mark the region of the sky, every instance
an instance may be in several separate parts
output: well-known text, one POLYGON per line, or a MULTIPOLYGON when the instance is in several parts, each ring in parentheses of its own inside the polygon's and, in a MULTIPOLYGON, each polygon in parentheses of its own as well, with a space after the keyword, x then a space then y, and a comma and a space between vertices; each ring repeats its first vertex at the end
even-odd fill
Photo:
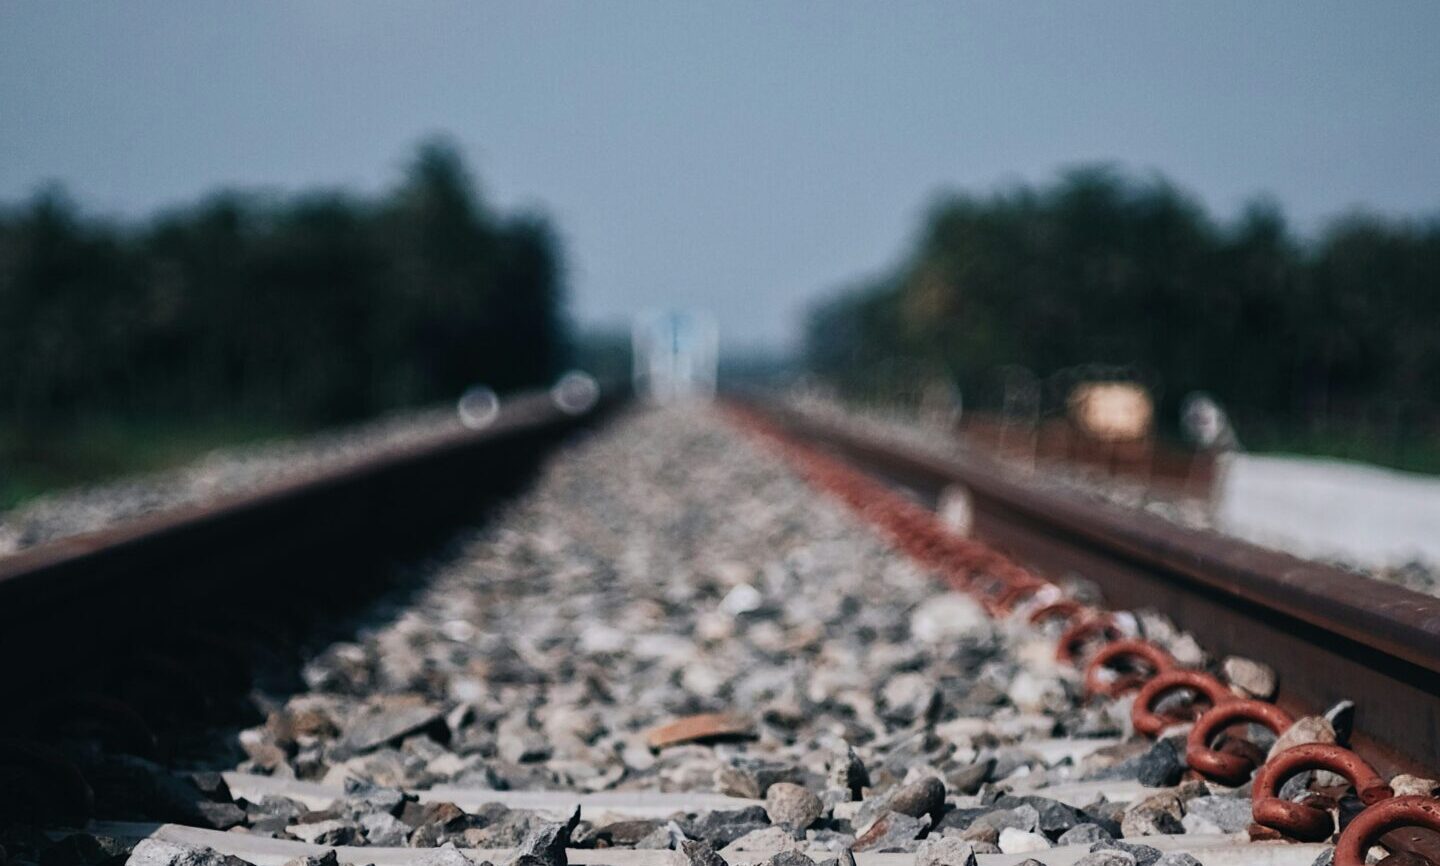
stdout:
POLYGON ((1356 206, 1396 214, 1440 213, 1440 4, 1432 2, 1088 2, 1084 3, 750 2, 198 2, 0 0, 0 203, 22 200, 46 181, 60 181, 91 212, 138 217, 194 200, 220 186, 291 190, 330 185, 376 192, 393 183, 418 140, 442 132, 461 145, 492 206, 540 210, 554 220, 565 243, 573 314, 581 323, 622 323, 648 309, 700 309, 715 314, 726 346, 783 348, 797 338, 808 305, 858 278, 879 273, 902 257, 929 202, 943 190, 984 191, 1017 181, 1045 182, 1067 166, 1098 161, 1168 176, 1226 218, 1260 193, 1278 200, 1303 231, 1356 206))

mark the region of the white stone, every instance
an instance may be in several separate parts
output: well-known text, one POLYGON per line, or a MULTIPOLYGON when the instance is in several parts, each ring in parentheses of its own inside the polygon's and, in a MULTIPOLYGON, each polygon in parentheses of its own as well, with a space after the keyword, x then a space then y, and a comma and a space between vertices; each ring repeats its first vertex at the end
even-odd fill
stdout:
POLYGON ((931 835, 921 842, 915 853, 915 866, 974 866, 977 862, 973 846, 967 841, 951 836, 935 836, 931 835))
POLYGON ((982 637, 989 634, 993 626, 983 608, 974 600, 956 593, 945 593, 918 606, 911 614, 910 623, 911 634, 916 640, 932 644, 948 642, 969 636, 982 637))
POLYGON ((1007 691, 1008 696, 1014 705, 1023 712, 1036 713, 1063 708, 1068 704, 1065 689, 1060 680, 1054 677, 1049 677, 1022 669, 1016 674, 1007 691))
POLYGON ((1048 839, 1042 834, 1022 830, 1012 827, 1007 827, 1000 830, 998 845, 1003 853, 1010 854, 1025 853, 1046 850, 1052 847, 1048 839))
POLYGON ((1266 665, 1247 658, 1236 656, 1229 656, 1223 660, 1221 667, 1226 681, 1234 688, 1242 692, 1246 697, 1267 700, 1273 696, 1277 687, 1276 675, 1273 669, 1266 665))
POLYGON ((763 596, 755 587, 747 583, 741 583, 730 590, 720 604, 721 610, 733 616, 753 611, 759 608, 763 603, 763 596))

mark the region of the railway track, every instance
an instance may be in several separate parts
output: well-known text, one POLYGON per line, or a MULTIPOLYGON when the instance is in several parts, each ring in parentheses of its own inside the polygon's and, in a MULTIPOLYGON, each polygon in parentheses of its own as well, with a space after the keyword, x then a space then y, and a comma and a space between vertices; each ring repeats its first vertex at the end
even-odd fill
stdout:
POLYGON ((1437 602, 1378 583, 1356 600, 1354 577, 1023 486, 989 465, 950 463, 767 403, 735 406, 699 419, 663 412, 565 414, 538 397, 513 402, 492 427, 381 455, 326 475, 0 559, 6 739, 0 750, 0 813, 14 824, 0 839, 14 863, 222 866, 227 855, 262 866, 335 852, 346 863, 523 862, 526 866, 754 863, 856 858, 864 866, 996 864, 1307 864, 1329 856, 1334 812, 1345 823, 1337 864, 1381 840, 1407 864, 1436 858, 1429 801, 1388 796, 1425 791, 1434 764, 1437 602), (477 509, 524 488, 476 537, 424 567, 391 565, 428 550, 477 509), (960 538, 898 485, 926 501, 963 487, 974 510, 973 537, 960 538), (587 424, 600 432, 554 451, 587 424))
MULTIPOLYGON (((1052 489, 1038 490, 977 455, 961 462, 888 441, 775 404, 744 403, 743 415, 824 465, 834 458, 937 503, 947 493, 963 496, 974 536, 987 546, 975 553, 949 552, 959 565, 948 565, 940 527, 889 526, 903 544, 909 540, 921 556, 939 557, 939 565, 954 569, 959 585, 970 589, 976 572, 1016 570, 980 590, 998 594, 1002 610, 1016 606, 1018 600, 1055 591, 1040 575, 1082 574, 1100 587, 1107 603, 1119 609, 1155 609, 1198 638, 1212 654, 1263 658, 1277 670, 1279 689, 1270 697, 1289 719, 1311 716, 1330 707, 1351 705, 1362 724, 1347 735, 1347 744, 1373 768, 1387 777, 1433 774, 1440 745, 1440 599, 1241 542, 1175 526, 1161 518, 1052 489)), ((1440 839, 1432 805, 1411 804, 1409 815, 1429 828, 1391 842, 1416 856, 1440 862, 1440 839)), ((1082 608, 1045 602, 1040 609, 1059 608, 1066 617, 1083 617, 1082 608)), ((1211 684, 1192 676, 1188 682, 1225 694, 1211 684)), ((842 475, 845 469, 830 465, 817 471, 842 475)))

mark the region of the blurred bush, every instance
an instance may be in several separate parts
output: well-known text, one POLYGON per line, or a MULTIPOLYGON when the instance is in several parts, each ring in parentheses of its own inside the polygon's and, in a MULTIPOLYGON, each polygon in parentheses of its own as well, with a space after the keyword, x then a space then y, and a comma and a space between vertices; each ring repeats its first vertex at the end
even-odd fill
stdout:
POLYGON ((927 379, 962 388, 968 407, 1003 365, 1022 365, 1043 378, 1077 364, 1129 365, 1160 386, 1165 416, 1174 419, 1179 402, 1191 390, 1208 390, 1241 419, 1264 425, 1437 432, 1440 404, 1440 221, 1413 221, 1354 214, 1334 221, 1312 241, 1295 237, 1276 205, 1255 202, 1230 224, 1217 223, 1196 200, 1161 178, 1138 179, 1106 167, 1087 167, 1040 188, 1016 187, 990 196, 950 195, 933 205, 915 246, 892 272, 848 288, 811 312, 805 351, 811 369, 856 394, 897 393, 927 379))
POLYGON ((557 240, 542 219, 499 215, 483 207, 458 151, 439 139, 422 144, 398 187, 375 199, 325 191, 281 198, 225 193, 141 225, 121 225, 85 216, 59 189, 46 190, 24 205, 0 212, 0 396, 11 424, 41 430, 101 419, 154 417, 280 419, 289 425, 312 425, 365 417, 387 408, 455 397, 466 385, 481 381, 500 391, 548 382, 559 368, 563 351, 561 263, 557 240))

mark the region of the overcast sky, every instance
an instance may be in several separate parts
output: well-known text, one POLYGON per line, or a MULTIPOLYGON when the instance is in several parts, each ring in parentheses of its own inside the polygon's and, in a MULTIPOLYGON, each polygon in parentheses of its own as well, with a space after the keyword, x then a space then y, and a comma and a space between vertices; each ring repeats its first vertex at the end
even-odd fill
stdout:
POLYGON ((1051 3, 617 2, 589 3, 21 2, 0 0, 0 200, 14 202, 48 179, 60 180, 91 210, 140 216, 222 185, 292 189, 322 184, 380 190, 424 134, 448 131, 465 150, 491 203, 543 209, 561 228, 571 269, 572 309, 581 321, 618 320, 650 307, 712 309, 730 343, 781 344, 795 333, 808 301, 898 258, 930 197, 945 188, 984 190, 1012 180, 1046 180, 1067 164, 1101 160, 1165 173, 1227 216, 1257 192, 1273 194, 1303 228, 1357 204, 1394 214, 1440 212, 1440 2, 1117 2, 1051 3))

